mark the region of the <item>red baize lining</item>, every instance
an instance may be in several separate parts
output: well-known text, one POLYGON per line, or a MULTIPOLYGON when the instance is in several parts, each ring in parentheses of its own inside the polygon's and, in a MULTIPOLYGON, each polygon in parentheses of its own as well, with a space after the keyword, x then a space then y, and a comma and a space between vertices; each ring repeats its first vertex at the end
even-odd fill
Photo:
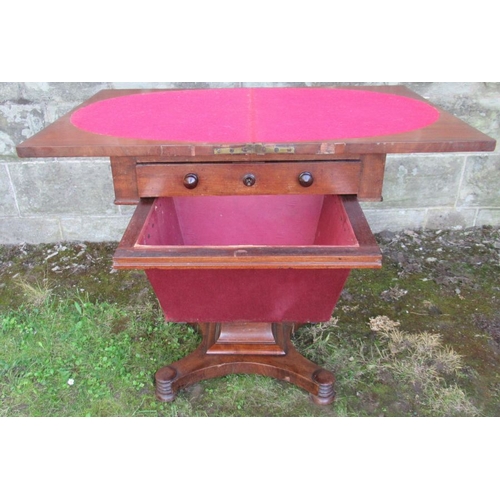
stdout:
MULTIPOLYGON (((211 246, 212 250, 220 248, 223 252, 227 245, 285 245, 303 246, 310 248, 316 245, 328 245, 347 248, 360 246, 339 196, 332 195, 276 195, 278 196, 201 197, 157 198, 137 240, 138 252, 143 255, 146 248, 157 251, 161 249, 167 254, 183 246, 211 246)), ((251 269, 183 269, 152 267, 145 271, 168 321, 184 322, 220 322, 243 321, 272 322, 288 321, 302 323, 328 320, 351 269, 291 269, 283 268, 251 269)), ((192 256, 192 265, 198 264, 204 259, 192 256)), ((229 262, 234 262, 234 257, 227 257, 229 262)))
POLYGON ((363 90, 312 88, 241 88, 237 89, 211 89, 156 92, 126 95, 97 102, 77 110, 71 117, 71 123, 80 129, 97 134, 136 139, 202 143, 301 142, 386 135, 406 132, 427 126, 435 122, 439 116, 438 110, 423 101, 396 95, 363 90))

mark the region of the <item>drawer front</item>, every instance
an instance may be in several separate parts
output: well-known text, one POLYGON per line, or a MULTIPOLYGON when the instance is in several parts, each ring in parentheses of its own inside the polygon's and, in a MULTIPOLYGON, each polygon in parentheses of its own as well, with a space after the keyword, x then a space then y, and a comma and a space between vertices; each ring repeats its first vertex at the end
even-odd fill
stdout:
POLYGON ((268 194, 357 194, 359 189, 361 165, 359 161, 316 161, 318 162, 234 163, 177 163, 160 163, 138 164, 136 169, 138 192, 140 197, 195 196, 206 195, 245 195, 268 194))

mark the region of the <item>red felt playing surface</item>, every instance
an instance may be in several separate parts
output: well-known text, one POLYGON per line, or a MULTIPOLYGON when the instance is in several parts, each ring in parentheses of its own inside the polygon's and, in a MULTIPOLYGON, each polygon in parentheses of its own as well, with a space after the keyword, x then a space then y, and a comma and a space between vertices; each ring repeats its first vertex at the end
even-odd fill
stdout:
POLYGON ((72 124, 79 128, 93 133, 117 137, 174 142, 203 143, 248 143, 257 142, 280 143, 318 141, 347 138, 378 136, 407 132, 428 126, 439 118, 438 110, 426 103, 412 98, 379 92, 351 89, 305 88, 238 88, 156 92, 128 95, 96 102, 78 110, 71 117, 72 124))

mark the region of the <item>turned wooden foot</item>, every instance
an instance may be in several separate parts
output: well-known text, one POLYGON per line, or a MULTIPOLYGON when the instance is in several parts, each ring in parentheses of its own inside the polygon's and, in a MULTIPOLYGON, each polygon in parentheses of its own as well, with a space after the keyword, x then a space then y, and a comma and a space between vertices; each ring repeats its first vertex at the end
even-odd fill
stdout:
POLYGON ((324 369, 320 369, 313 374, 313 379, 318 385, 318 393, 311 393, 312 400, 317 404, 322 405, 326 405, 330 404, 334 401, 335 397, 335 392, 334 387, 335 379, 334 375, 330 372, 324 369))
POLYGON ((156 388, 156 397, 162 401, 170 402, 175 399, 175 393, 172 387, 172 383, 177 375, 177 371, 172 366, 167 366, 157 371, 155 376, 156 388))
POLYGON ((255 374, 271 377, 291 383, 308 391, 316 404, 323 405, 333 403, 335 396, 334 386, 335 378, 333 374, 302 356, 295 348, 290 340, 290 334, 294 325, 262 323, 242 323, 220 324, 211 323, 199 325, 203 338, 199 347, 185 358, 158 370, 155 376, 157 398, 162 401, 174 401, 177 391, 186 386, 204 380, 236 373, 255 374))

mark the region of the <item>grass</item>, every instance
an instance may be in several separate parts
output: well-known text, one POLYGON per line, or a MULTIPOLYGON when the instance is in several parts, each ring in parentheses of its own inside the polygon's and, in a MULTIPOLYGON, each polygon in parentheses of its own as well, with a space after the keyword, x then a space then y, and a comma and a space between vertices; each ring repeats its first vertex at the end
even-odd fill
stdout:
MULTIPOLYGON (((231 416, 314 417, 389 416, 500 416, 500 382, 498 332, 497 264, 483 264, 477 277, 469 265, 467 279, 459 284, 439 285, 421 270, 404 274, 395 262, 387 261, 381 271, 353 271, 330 322, 302 327, 292 338, 297 349, 309 359, 335 372, 337 397, 333 405, 315 406, 304 391, 290 384, 262 376, 237 374, 201 382, 181 390, 173 403, 165 403, 155 400, 153 376, 157 369, 186 355, 198 345, 200 336, 188 325, 165 323, 162 313, 143 275, 134 271, 112 273, 95 246, 86 245, 90 264, 84 269, 76 258, 81 250, 77 245, 74 256, 69 245, 59 249, 60 261, 46 258, 54 252, 52 248, 33 249, 40 251, 41 258, 17 265, 11 254, 3 261, 15 263, 3 276, 7 285, 0 288, 0 416, 40 416, 212 417, 231 416), (67 266, 67 274, 52 271, 67 266)), ((107 246, 105 251, 108 258, 114 248, 107 246)), ((464 276, 463 266, 457 270, 457 275, 464 276)), ((3 257, 0 248, 0 272, 3 257)))
POLYGON ((91 303, 85 296, 71 299, 46 299, 43 304, 22 306, 18 310, 0 316, 1 347, 2 355, 0 368, 1 382, 0 390, 4 415, 55 416, 92 416, 133 415, 145 410, 144 405, 145 397, 152 385, 152 369, 154 364, 160 362, 168 363, 188 352, 196 345, 197 335, 186 327, 165 324, 153 310, 140 310, 140 320, 137 313, 106 303, 91 303))
POLYGON ((425 333, 414 335, 401 331, 398 324, 385 317, 371 318, 370 331, 378 334, 361 340, 343 332, 336 317, 327 323, 303 328, 295 337, 296 346, 310 359, 337 372, 337 403, 327 407, 315 407, 303 391, 286 383, 259 376, 234 375, 206 381, 182 391, 173 403, 160 403, 154 397, 153 374, 159 366, 170 363, 192 351, 200 340, 197 333, 189 326, 165 323, 156 305, 136 309, 108 303, 92 302, 83 294, 63 299, 23 286, 24 292, 33 293, 33 300, 15 310, 0 315, 0 337, 2 357, 0 361, 0 394, 3 416, 287 416, 344 416, 403 413, 416 415, 471 416, 480 414, 459 386, 461 359, 452 349, 442 345, 440 336, 425 333), (386 404, 396 393, 399 405, 388 409, 386 404), (379 404, 373 404, 376 395, 379 404))

